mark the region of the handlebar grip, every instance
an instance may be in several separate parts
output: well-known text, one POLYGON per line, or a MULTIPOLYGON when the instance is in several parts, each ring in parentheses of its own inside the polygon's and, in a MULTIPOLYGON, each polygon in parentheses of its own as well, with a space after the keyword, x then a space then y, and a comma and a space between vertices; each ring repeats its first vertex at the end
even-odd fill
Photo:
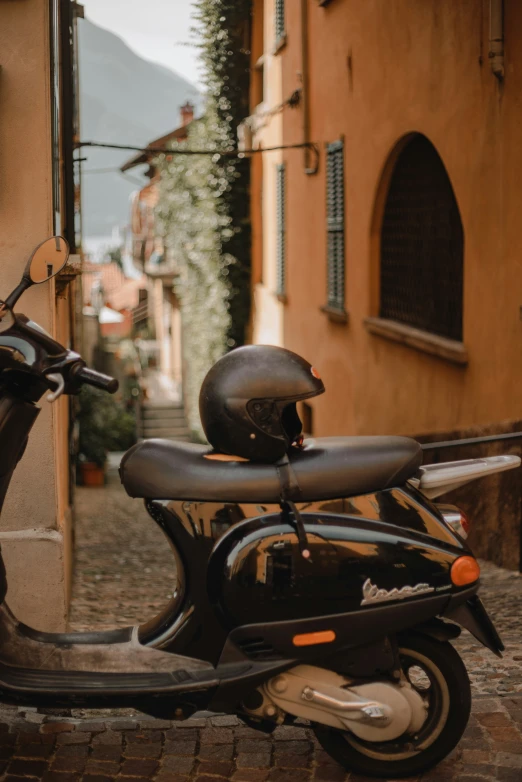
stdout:
POLYGON ((84 366, 81 366, 72 370, 72 375, 83 383, 88 384, 112 394, 118 390, 119 386, 118 380, 102 373, 96 371, 84 366))

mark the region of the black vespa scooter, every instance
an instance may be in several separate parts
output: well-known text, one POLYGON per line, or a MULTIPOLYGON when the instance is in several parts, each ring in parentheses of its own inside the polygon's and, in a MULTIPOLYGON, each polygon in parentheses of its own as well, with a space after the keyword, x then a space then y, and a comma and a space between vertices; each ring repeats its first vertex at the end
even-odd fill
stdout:
MULTIPOLYGON (((450 643, 464 626, 498 657, 504 648, 478 597, 479 567, 466 543, 465 517, 454 507, 433 505, 431 499, 474 478, 520 465, 520 458, 508 456, 423 467, 421 447, 414 440, 398 437, 343 437, 310 439, 291 459, 303 496, 297 510, 311 556, 306 560, 299 545, 296 516, 282 499, 275 465, 207 460, 205 446, 157 440, 141 441, 124 456, 120 470, 123 485, 130 496, 140 498, 173 547, 175 591, 165 610, 146 624, 105 632, 49 634, 19 623, 4 602, 8 584, 0 557, 0 701, 49 706, 134 707, 152 715, 183 720, 200 708, 237 714, 249 725, 267 731, 300 717, 310 721, 323 748, 349 770, 389 778, 417 774, 441 761, 460 741, 470 713, 470 686, 464 664, 450 643)), ((64 239, 55 236, 37 247, 27 264, 21 282, 0 307, 0 507, 39 410, 36 403, 47 391, 50 402, 63 393, 77 393, 84 383, 115 393, 117 381, 87 368, 80 356, 58 344, 38 325, 12 309, 25 288, 52 278, 66 262, 68 251, 64 239)))

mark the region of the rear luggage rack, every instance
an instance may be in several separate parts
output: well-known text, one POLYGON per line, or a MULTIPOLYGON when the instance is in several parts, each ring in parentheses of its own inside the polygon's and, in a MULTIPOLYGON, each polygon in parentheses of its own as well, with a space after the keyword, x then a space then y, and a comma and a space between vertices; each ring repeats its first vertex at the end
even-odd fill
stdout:
POLYGON ((431 499, 457 488, 471 481, 482 477, 518 467, 521 463, 521 458, 514 455, 490 456, 489 457, 426 465, 419 468, 419 476, 409 481, 426 496, 431 499))

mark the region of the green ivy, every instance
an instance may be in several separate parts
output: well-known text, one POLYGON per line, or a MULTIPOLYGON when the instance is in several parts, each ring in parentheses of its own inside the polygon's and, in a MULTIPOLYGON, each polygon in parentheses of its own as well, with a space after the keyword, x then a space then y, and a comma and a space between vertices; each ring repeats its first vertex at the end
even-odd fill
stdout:
POLYGON ((198 406, 199 387, 208 369, 227 351, 245 343, 250 311, 250 267, 249 166, 248 160, 220 155, 218 151, 237 147, 237 128, 248 114, 249 69, 250 57, 248 46, 251 0, 196 0, 194 15, 204 71, 206 94, 204 116, 190 125, 187 142, 173 144, 173 148, 216 149, 216 155, 182 155, 162 156, 159 162, 161 173, 157 214, 169 254, 175 259, 180 271, 176 286, 182 313, 184 352, 184 384, 189 424, 194 433, 201 436, 198 406))

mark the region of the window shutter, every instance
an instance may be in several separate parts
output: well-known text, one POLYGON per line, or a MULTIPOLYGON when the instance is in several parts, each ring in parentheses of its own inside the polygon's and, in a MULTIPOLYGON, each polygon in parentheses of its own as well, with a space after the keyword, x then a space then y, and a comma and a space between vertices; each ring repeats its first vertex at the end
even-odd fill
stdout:
POLYGON ((327 252, 327 285, 328 307, 339 310, 344 311, 345 246, 344 231, 344 178, 343 141, 338 141, 329 145, 327 149, 327 239, 328 243, 327 252))
POLYGON ((276 0, 275 7, 275 30, 276 44, 285 34, 285 4, 284 0, 276 0))
POLYGON ((285 164, 279 164, 276 169, 276 199, 277 221, 276 275, 276 294, 284 296, 286 293, 286 238, 285 215, 285 164))

